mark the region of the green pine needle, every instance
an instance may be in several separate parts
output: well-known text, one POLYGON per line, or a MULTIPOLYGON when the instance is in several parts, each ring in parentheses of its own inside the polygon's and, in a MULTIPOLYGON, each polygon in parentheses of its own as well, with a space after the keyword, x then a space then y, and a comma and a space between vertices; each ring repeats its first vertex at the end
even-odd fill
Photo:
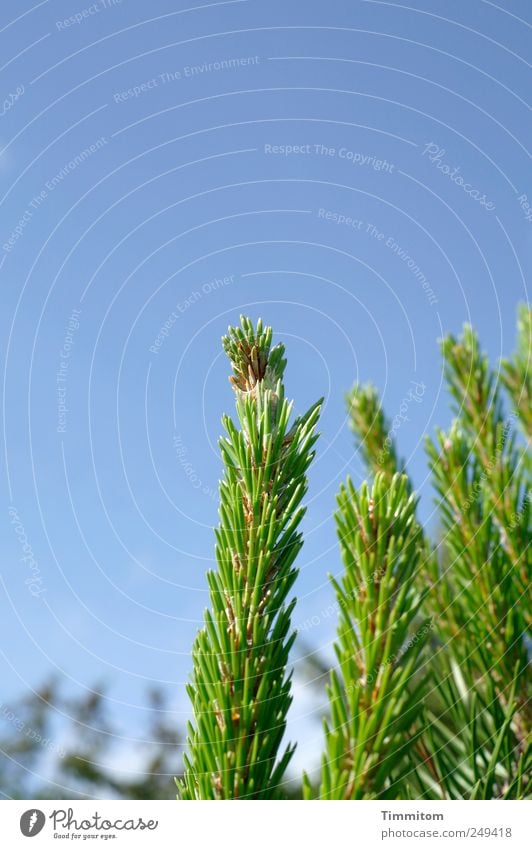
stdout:
POLYGON ((186 769, 178 788, 181 799, 264 799, 280 797, 284 775, 294 748, 281 749, 291 697, 287 667, 293 638, 290 622, 294 602, 287 601, 297 574, 295 560, 303 541, 298 529, 305 509, 300 505, 307 489, 306 473, 313 457, 320 401, 304 415, 291 421, 292 404, 284 397, 283 376, 286 363, 283 345, 272 346, 272 329, 242 317, 240 327, 230 328, 222 343, 232 365, 231 383, 235 391, 238 426, 228 417, 223 418, 226 434, 219 443, 226 472, 220 486, 220 524, 216 532, 217 571, 208 575, 211 607, 205 614, 205 628, 199 632, 193 650, 193 678, 189 691, 196 719, 189 733, 186 769))

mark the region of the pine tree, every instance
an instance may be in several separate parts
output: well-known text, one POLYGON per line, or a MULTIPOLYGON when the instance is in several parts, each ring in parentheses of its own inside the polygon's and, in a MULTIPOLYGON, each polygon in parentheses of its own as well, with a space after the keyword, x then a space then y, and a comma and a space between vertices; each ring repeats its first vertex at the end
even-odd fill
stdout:
POLYGON ((282 344, 271 348, 272 330, 259 320, 255 329, 249 319, 241 318, 241 327, 230 328, 222 343, 232 365, 231 383, 235 392, 239 429, 228 415, 222 419, 227 435, 219 441, 225 472, 220 487, 220 525, 216 531, 217 571, 208 573, 211 607, 205 614, 205 627, 199 632, 193 650, 193 678, 188 690, 194 710, 194 724, 190 725, 184 777, 177 783, 181 799, 267 799, 281 796, 284 773, 294 750, 289 745, 279 757, 290 702, 290 676, 286 672, 294 637, 290 625, 295 600, 287 601, 297 575, 295 561, 303 543, 299 527, 305 509, 300 505, 307 488, 306 472, 313 458, 320 401, 291 423, 292 404, 284 397, 283 376, 286 363, 282 344))

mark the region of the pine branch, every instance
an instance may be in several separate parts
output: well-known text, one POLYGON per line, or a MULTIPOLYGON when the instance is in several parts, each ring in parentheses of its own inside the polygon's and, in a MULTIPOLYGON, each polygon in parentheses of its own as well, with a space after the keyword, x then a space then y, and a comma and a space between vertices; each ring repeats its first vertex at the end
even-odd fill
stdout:
MULTIPOLYGON (((517 447, 510 420, 505 419, 503 401, 497 380, 470 327, 466 327, 462 339, 446 338, 442 346, 446 361, 446 374, 458 417, 448 434, 439 430, 436 443, 428 442, 429 458, 438 495, 445 534, 439 546, 440 562, 428 557, 419 578, 430 577, 432 586, 422 605, 434 628, 435 652, 422 670, 428 684, 423 709, 411 731, 407 765, 396 783, 402 798, 519 798, 527 794, 527 769, 531 756, 526 734, 530 721, 526 640, 527 610, 525 599, 530 578, 530 500, 527 486, 530 480, 530 457, 517 447)), ((352 424, 371 475, 381 471, 389 478, 398 468, 397 451, 374 389, 356 386, 348 398, 352 424)), ((530 340, 530 312, 521 310, 517 363, 504 365, 509 390, 525 429, 528 411, 530 340)), ((415 678, 406 689, 415 688, 415 678)))
MULTIPOLYGON (((523 753, 530 721, 528 655, 526 642, 528 618, 526 601, 530 579, 530 502, 527 496, 529 457, 517 447, 510 419, 505 419, 503 400, 497 379, 480 350, 477 337, 467 325, 462 338, 447 337, 441 345, 446 359, 446 374, 458 417, 448 433, 438 431, 436 443, 428 439, 427 446, 445 532, 442 544, 445 554, 445 603, 436 625, 454 665, 460 668, 470 694, 476 693, 477 705, 483 704, 481 721, 475 714, 475 724, 501 730, 501 716, 508 717, 508 735, 513 735, 523 753)), ((460 721, 460 714, 450 710, 449 722, 460 721)), ((518 768, 515 764, 507 779, 511 785, 518 768)), ((463 726, 453 730, 463 741, 465 732, 463 726)), ((486 784, 475 793, 490 792, 486 784)))
POLYGON ((455 411, 459 418, 460 428, 467 442, 472 456, 480 466, 480 488, 487 499, 486 508, 493 514, 493 519, 499 530, 501 545, 515 564, 522 565, 529 539, 529 526, 524 522, 528 517, 528 511, 524 511, 529 482, 526 455, 517 449, 515 435, 512 431, 512 418, 505 419, 503 401, 496 375, 490 368, 486 356, 481 353, 476 335, 470 326, 466 324, 462 339, 457 341, 452 335, 443 340, 442 349, 445 359, 445 368, 449 389, 455 401, 455 411))
POLYGON ((272 330, 258 321, 256 330, 249 319, 241 318, 241 328, 230 328, 222 343, 232 365, 231 383, 235 392, 239 430, 228 416, 223 421, 227 435, 219 441, 226 472, 220 486, 220 525, 216 532, 217 571, 208 574, 211 608, 205 614, 205 628, 199 632, 193 650, 193 679, 188 691, 194 708, 194 725, 190 725, 184 777, 178 784, 181 799, 261 799, 279 797, 282 780, 294 748, 288 746, 278 759, 290 701, 290 676, 286 674, 289 652, 296 634, 290 633, 290 619, 295 601, 286 602, 298 572, 293 563, 303 543, 298 527, 305 511, 301 504, 307 488, 306 472, 314 456, 315 428, 319 414, 319 402, 290 425, 292 404, 284 398, 283 374, 286 363, 282 344, 271 348, 272 330))
POLYGON ((512 361, 503 359, 501 379, 512 401, 521 423, 524 433, 529 440, 532 436, 532 309, 523 303, 518 310, 517 335, 517 348, 512 361))
POLYGON ((516 696, 521 671, 516 668, 510 681, 509 697, 505 703, 501 702, 496 686, 489 674, 476 679, 475 687, 470 687, 474 674, 466 662, 461 666, 446 654, 440 654, 437 660, 437 703, 427 711, 427 728, 416 744, 417 764, 413 764, 412 773, 415 798, 469 799, 517 799, 527 797, 532 754, 530 744, 520 739, 515 730, 518 706, 516 696))
POLYGON ((395 474, 404 472, 404 463, 399 460, 395 441, 390 423, 386 417, 381 405, 377 390, 370 384, 363 386, 356 384, 346 396, 350 424, 369 472, 373 476, 381 471, 391 477, 395 474))
MULTIPOLYGON (((408 493, 407 477, 396 475, 390 479, 378 472, 371 491, 365 483, 358 493, 349 479, 338 495, 337 527, 345 572, 340 582, 333 581, 341 613, 336 648, 339 669, 332 671, 329 689, 331 720, 325 723, 326 751, 323 757, 320 798, 331 799, 379 798, 398 795, 399 779, 408 760, 409 737, 422 707, 422 684, 414 696, 408 685, 416 670, 420 654, 430 629, 430 622, 414 624, 423 599, 411 581, 418 565, 423 543, 415 515, 416 498, 408 493)), ((307 781, 306 796, 312 795, 307 781)))
POLYGON ((492 634, 500 644, 501 680, 510 681, 517 653, 525 664, 526 607, 523 603, 530 581, 530 513, 528 460, 525 452, 517 448, 510 420, 505 418, 502 398, 496 377, 479 348, 478 341, 470 327, 466 325, 461 341, 449 336, 442 344, 449 387, 455 401, 458 418, 448 434, 439 431, 437 446, 428 441, 428 450, 447 535, 446 543, 453 558, 452 573, 469 609, 473 612, 476 603, 481 609, 486 638, 492 634), (516 650, 506 656, 505 646, 516 644, 516 650), (477 579, 471 583, 471 574, 477 579))
MULTIPOLYGON (((390 479, 396 474, 406 475, 408 493, 413 492, 413 486, 406 470, 404 462, 400 460, 393 427, 383 410, 377 390, 370 384, 363 386, 355 384, 346 397, 350 425, 365 462, 368 474, 372 478, 380 472, 390 479)), ((413 578, 424 598, 421 616, 432 619, 438 616, 442 600, 435 593, 436 586, 441 583, 441 578, 436 551, 420 525, 420 536, 423 540, 423 551, 420 557, 417 571, 413 578)))

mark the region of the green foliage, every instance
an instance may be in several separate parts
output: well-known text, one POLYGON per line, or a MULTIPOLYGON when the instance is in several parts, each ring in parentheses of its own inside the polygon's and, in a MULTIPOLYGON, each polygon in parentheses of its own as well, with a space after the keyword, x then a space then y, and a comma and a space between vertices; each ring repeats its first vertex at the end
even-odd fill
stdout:
MULTIPOLYGON (((456 417, 448 433, 438 430, 435 441, 427 439, 427 450, 441 517, 442 537, 434 550, 416 523, 411 488, 402 478, 402 497, 397 500, 399 462, 397 450, 375 389, 356 386, 348 396, 351 424, 374 483, 371 493, 365 483, 358 493, 350 481, 340 490, 337 526, 345 573, 340 583, 334 583, 341 612, 336 647, 338 667, 333 671, 329 690, 331 721, 326 723, 320 798, 523 798, 530 795, 530 686, 527 639, 530 624, 527 594, 530 583, 530 457, 513 428, 518 417, 526 436, 530 434, 531 312, 523 307, 519 312, 517 352, 513 362, 504 362, 502 380, 516 411, 507 417, 499 377, 491 368, 471 327, 466 325, 460 340, 450 336, 442 341, 446 378, 456 417), (383 576, 395 575, 392 592, 383 596, 379 582, 383 576), (412 634, 424 633, 411 652, 412 634), (417 614, 422 612, 430 626, 428 633, 417 614), (400 551, 401 565, 388 570, 400 551), (409 536, 402 526, 408 517, 409 536)), ((312 797, 312 789, 306 780, 306 797, 312 797)))
POLYGON ((455 653, 471 653, 471 649, 461 637, 463 628, 475 640, 476 650, 472 659, 481 672, 490 669, 502 692, 511 683, 516 661, 522 673, 526 674, 528 660, 526 647, 527 613, 526 597, 530 576, 530 505, 527 488, 530 482, 525 451, 516 446, 516 435, 512 428, 513 418, 505 418, 503 401, 496 377, 479 349, 478 341, 470 326, 465 326, 462 341, 449 337, 442 342, 448 384, 455 403, 457 418, 448 433, 438 432, 436 444, 428 440, 427 447, 445 533, 443 543, 450 560, 444 580, 450 581, 455 600, 441 620, 441 626, 449 640, 457 633, 455 653))
POLYGON ((373 475, 382 472, 391 477, 397 472, 404 472, 404 464, 399 461, 395 442, 390 425, 381 406, 377 390, 370 384, 363 386, 356 384, 346 397, 350 423, 364 460, 368 468, 373 475))
MULTIPOLYGON (((335 517, 344 572, 333 583, 339 612, 335 667, 329 674, 317 654, 309 652, 316 680, 329 679, 330 714, 325 721, 325 746, 317 789, 304 777, 304 797, 331 799, 519 799, 531 797, 529 629, 531 462, 527 444, 531 434, 530 377, 532 322, 529 308, 519 310, 517 353, 497 371, 491 368, 471 327, 442 341, 446 377, 455 417, 448 431, 439 430, 425 442, 441 524, 437 543, 430 542, 416 515, 417 500, 375 388, 357 385, 347 397, 350 422, 372 481, 356 489, 350 478, 340 489, 335 517)), ((193 677, 188 689, 194 711, 179 791, 182 799, 269 799, 298 793, 284 782, 293 747, 281 748, 290 701, 289 653, 293 642, 290 595, 297 573, 295 561, 302 544, 300 526, 307 471, 314 454, 319 403, 295 420, 283 390, 284 347, 272 345, 272 330, 243 318, 241 328, 231 328, 222 342, 231 364, 238 422, 224 416, 225 435, 219 443, 225 471, 220 488, 220 524, 215 533, 217 570, 208 574, 211 605, 193 648, 193 677)), ((164 798, 168 793, 167 775, 179 771, 179 737, 168 720, 161 693, 151 695, 152 721, 143 743, 144 769, 127 781, 108 765, 116 732, 100 693, 65 701, 54 683, 13 708, 0 704, 9 735, 1 737, 0 785, 5 796, 164 798), (53 752, 49 743, 58 735, 57 719, 72 716, 72 727, 63 737, 65 751, 53 752), (33 780, 53 753, 56 763, 45 786, 33 780)))
POLYGON ((216 557, 219 570, 207 574, 212 608, 205 613, 205 628, 199 632, 193 650, 193 680, 188 690, 194 709, 195 724, 190 726, 184 778, 177 783, 181 799, 275 798, 280 795, 283 778, 294 748, 288 746, 278 758, 290 703, 290 677, 286 673, 288 657, 295 635, 290 632, 290 619, 295 601, 286 601, 298 574, 294 562, 303 542, 298 527, 305 511, 301 503, 307 488, 306 473, 314 455, 315 429, 319 414, 319 403, 291 423, 292 404, 285 398, 282 380, 285 364, 283 345, 271 346, 272 330, 242 317, 242 328, 231 328, 222 343, 232 365, 231 383, 235 391, 239 430, 228 416, 222 420, 227 434, 219 443, 226 473, 220 487, 220 525, 216 532, 216 557))
POLYGON ((523 745, 520 733, 517 692, 519 677, 516 673, 509 683, 508 698, 501 699, 494 681, 488 676, 480 677, 465 663, 461 668, 448 650, 439 653, 433 661, 432 676, 433 687, 421 732, 417 738, 412 771, 406 784, 415 798, 461 799, 524 798, 531 766, 530 747, 523 745))
POLYGON ((8 704, 0 703, 0 795, 7 798, 24 799, 70 799, 85 798, 152 799, 172 799, 172 787, 170 779, 181 766, 181 736, 176 729, 175 716, 168 704, 169 694, 157 689, 147 690, 141 712, 145 719, 134 737, 124 737, 123 721, 117 719, 110 707, 112 701, 103 686, 96 686, 84 692, 71 694, 68 682, 53 678, 35 691, 8 704), (120 770, 120 764, 125 759, 130 764, 132 754, 137 765, 135 769, 120 770))
POLYGON ((518 414, 525 434, 529 439, 532 435, 532 309, 524 304, 519 307, 517 330, 517 349, 514 355, 513 361, 503 360, 502 365, 502 380, 518 414))
POLYGON ((416 590, 412 579, 423 551, 423 541, 415 516, 416 498, 408 493, 406 476, 395 475, 391 480, 378 472, 371 490, 365 483, 358 494, 350 479, 340 490, 336 520, 345 572, 341 582, 333 581, 340 610, 337 645, 338 670, 332 671, 329 689, 331 720, 325 723, 326 751, 323 760, 320 797, 327 799, 352 799, 394 797, 396 784, 409 764, 407 756, 413 741, 411 733, 422 706, 420 684, 414 694, 408 686, 430 629, 430 622, 421 622, 414 633, 413 627, 423 598, 416 590))
MULTIPOLYGON (((404 463, 399 458, 393 427, 382 408, 377 390, 370 384, 364 385, 356 384, 346 396, 350 425, 354 434, 356 443, 366 464, 369 475, 373 477, 380 473, 390 479, 398 473, 405 475, 408 494, 412 492, 413 488, 404 463)), ((412 577, 423 596, 421 615, 426 618, 434 617, 433 603, 437 603, 435 595, 427 592, 427 587, 436 583, 439 578, 439 573, 436 552, 419 525, 420 538, 423 542, 423 550, 419 558, 417 567, 412 577)))
POLYGON ((522 766, 529 760, 530 694, 527 635, 530 622, 527 601, 530 582, 530 463, 525 447, 519 447, 513 425, 516 415, 506 417, 500 385, 471 328, 466 325, 460 341, 449 335, 442 343, 446 376, 457 416, 448 433, 438 431, 436 442, 426 442, 443 525, 441 591, 443 606, 436 626, 442 642, 442 664, 434 679, 444 708, 441 718, 432 712, 431 734, 427 736, 427 749, 441 780, 443 798, 514 798, 527 792, 526 772, 522 766), (437 738, 443 727, 465 751, 455 770, 450 772, 442 763, 451 756, 452 748, 437 738), (463 685, 456 690, 458 668, 463 685))

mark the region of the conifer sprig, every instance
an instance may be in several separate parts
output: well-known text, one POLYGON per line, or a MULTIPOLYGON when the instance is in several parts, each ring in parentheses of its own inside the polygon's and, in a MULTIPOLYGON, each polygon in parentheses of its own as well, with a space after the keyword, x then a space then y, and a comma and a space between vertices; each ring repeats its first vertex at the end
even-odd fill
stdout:
MULTIPOLYGON (((416 519, 416 500, 375 389, 358 385, 348 394, 350 420, 373 483, 356 489, 350 479, 339 491, 336 521, 345 573, 334 583, 339 617, 336 651, 338 664, 331 674, 319 797, 327 799, 402 798, 478 799, 530 797, 531 757, 527 595, 530 583, 531 460, 514 424, 518 419, 527 440, 530 436, 531 312, 520 309, 516 357, 502 365, 502 377, 492 369, 469 325, 458 339, 450 335, 442 342, 446 375, 456 417, 449 430, 426 442, 441 516, 441 536, 434 547, 416 519), (503 385, 514 407, 508 412, 503 385)), ((224 417, 226 433, 220 444, 226 472, 220 487, 220 526, 216 532, 218 571, 209 575, 212 608, 194 646, 194 676, 189 691, 194 707, 185 774, 179 785, 181 798, 277 798, 292 748, 278 755, 290 700, 290 681, 285 672, 291 643, 289 593, 296 575, 294 560, 302 544, 299 528, 307 469, 313 455, 318 405, 289 425, 291 408, 283 393, 284 348, 271 346, 271 330, 245 320, 223 340, 231 362, 239 427, 224 417)), ((315 793, 305 777, 305 799, 315 793)))
MULTIPOLYGON (((416 497, 408 493, 408 482, 404 475, 388 476, 381 472, 377 474, 371 489, 364 483, 358 493, 350 479, 340 490, 336 517, 338 534, 345 571, 339 582, 333 580, 340 612, 336 649, 338 668, 332 671, 329 688, 331 716, 325 723, 325 751, 322 764, 320 799, 357 799, 382 798, 389 791, 395 797, 403 771, 411 769, 408 754, 412 741, 410 735, 422 708, 422 683, 414 695, 409 686, 430 629, 430 623, 416 621, 423 599, 412 582, 423 548, 423 540, 415 517, 416 497)), ((307 781, 306 793, 309 798, 313 794, 307 781)))
MULTIPOLYGON (((423 555, 416 555, 417 585, 431 587, 417 609, 429 616, 432 650, 419 657, 425 688, 419 693, 420 674, 410 674, 399 689, 378 688, 365 717, 360 702, 350 703, 350 693, 359 691, 365 678, 357 664, 346 665, 345 645, 351 644, 353 658, 359 657, 364 626, 359 626, 361 589, 366 585, 361 573, 350 587, 357 595, 358 610, 344 584, 337 592, 341 619, 337 649, 339 668, 332 674, 330 691, 331 719, 326 725, 326 753, 323 761, 321 795, 325 798, 434 798, 453 799, 525 798, 530 796, 530 683, 527 646, 527 594, 530 583, 530 456, 513 429, 518 417, 526 437, 530 437, 530 386, 531 340, 530 309, 520 308, 517 352, 513 361, 504 363, 502 381, 490 367, 473 330, 467 325, 461 338, 447 337, 442 344, 448 385, 457 417, 448 432, 438 431, 436 441, 426 440, 442 521, 442 536, 434 551, 417 528, 423 555), (367 735, 367 727, 377 714, 380 694, 387 691, 389 711, 408 720, 413 707, 418 711, 405 735, 405 745, 396 750, 391 732, 381 750, 367 735), (515 410, 507 414, 500 382, 506 386, 515 410), (361 749, 370 754, 366 771, 354 754, 361 749)), ((399 467, 397 450, 374 388, 356 386, 348 397, 352 425, 371 476, 389 482, 399 467)), ((339 495, 352 513, 351 523, 338 524, 346 576, 356 573, 356 557, 346 558, 344 538, 353 541, 369 534, 359 509, 365 488, 358 495, 351 485, 339 495)), ((389 610, 388 620, 394 628, 395 614, 389 610)), ((417 617, 409 628, 419 627, 417 617)), ((307 798, 312 794, 307 781, 307 798)))
MULTIPOLYGON (((428 440, 427 446, 446 533, 445 544, 452 558, 448 572, 457 589, 457 601, 451 612, 466 608, 460 615, 474 620, 479 639, 478 660, 485 651, 491 664, 496 660, 495 673, 504 687, 512 681, 516 660, 520 659, 519 667, 524 673, 527 666, 526 636, 527 618, 526 596, 530 581, 530 502, 528 496, 530 483, 527 452, 518 447, 511 417, 505 415, 503 399, 495 373, 490 367, 473 330, 466 324, 461 340, 448 336, 442 343, 448 385, 455 402, 456 420, 447 434, 439 430, 437 445, 428 440)), ((487 668, 484 660, 480 668, 487 668)))
MULTIPOLYGON (((400 458, 392 424, 384 412, 377 389, 371 384, 361 385, 356 383, 346 395, 347 408, 350 427, 354 434, 356 443, 361 453, 367 469, 368 476, 373 479, 379 472, 390 479, 396 474, 406 474, 408 494, 413 491, 413 486, 404 464, 400 458)), ((424 541, 424 550, 418 562, 418 568, 413 580, 418 584, 421 591, 434 588, 440 578, 436 552, 420 526, 420 534, 424 541)), ((421 615, 426 618, 432 618, 437 615, 441 600, 432 592, 423 592, 424 600, 421 615)))
POLYGON ((349 422, 368 470, 372 476, 379 472, 385 473, 391 477, 398 472, 403 472, 404 466, 403 462, 399 460, 395 441, 390 424, 382 408, 377 390, 370 384, 365 385, 355 384, 346 397, 349 422))
POLYGON ((291 423, 292 404, 284 397, 283 377, 286 362, 282 344, 271 348, 272 329, 241 317, 241 327, 230 328, 222 343, 232 365, 231 383, 236 394, 237 427, 228 415, 222 420, 227 434, 219 441, 225 472, 220 487, 220 524, 216 532, 217 571, 208 573, 211 608, 205 612, 205 627, 199 632, 193 650, 193 679, 188 689, 194 711, 194 724, 189 727, 185 773, 178 786, 181 799, 266 799, 280 796, 283 777, 294 748, 289 745, 279 757, 291 697, 287 663, 295 634, 290 632, 290 620, 295 601, 287 600, 298 572, 294 563, 303 541, 298 528, 304 513, 301 503, 307 488, 306 472, 314 456, 320 401, 291 423))

